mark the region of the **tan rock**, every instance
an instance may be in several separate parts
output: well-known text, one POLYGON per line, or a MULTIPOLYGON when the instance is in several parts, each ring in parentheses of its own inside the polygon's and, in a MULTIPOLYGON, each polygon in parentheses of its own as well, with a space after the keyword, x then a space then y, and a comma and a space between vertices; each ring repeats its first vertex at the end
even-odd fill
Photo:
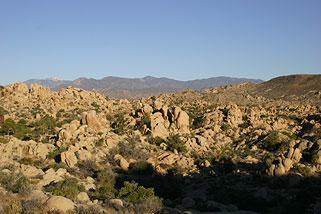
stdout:
POLYGON ((92 156, 91 152, 90 152, 87 150, 81 149, 83 150, 80 150, 76 152, 76 156, 77 156, 79 160, 84 161, 84 160, 88 160, 92 159, 92 156))
POLYGON ((291 169, 293 165, 293 161, 291 159, 287 158, 286 158, 282 161, 283 163, 283 167, 284 165, 285 172, 287 172, 291 169))
POLYGON ((180 111, 178 116, 176 120, 176 124, 178 129, 181 133, 187 133, 191 132, 189 130, 189 118, 188 114, 184 111, 180 111))
POLYGON ((284 167, 281 163, 277 165, 274 171, 274 175, 279 176, 281 176, 285 174, 286 172, 284 167))
POLYGON ((162 113, 158 112, 157 112, 151 115, 151 127, 152 135, 155 139, 155 137, 159 137, 164 139, 168 137, 169 136, 169 132, 166 128, 165 125, 165 121, 162 115, 162 113))
POLYGON ((74 152, 70 151, 64 151, 66 152, 62 152, 61 155, 60 153, 61 159, 62 162, 67 164, 70 167, 76 166, 75 165, 77 162, 78 161, 76 156, 74 152))
POLYGON ((100 131, 103 127, 98 118, 96 114, 96 111, 92 110, 91 111, 82 113, 82 117, 81 122, 83 125, 88 125, 88 127, 96 131, 100 131))
POLYGON ((51 199, 50 197, 46 203, 46 204, 49 209, 50 210, 55 211, 66 212, 74 210, 75 206, 75 204, 70 199, 60 196, 52 196, 51 199))
POLYGON ((149 105, 148 104, 144 105, 144 107, 142 108, 142 112, 145 114, 151 114, 153 112, 153 108, 149 105))
POLYGON ((88 202, 90 201, 90 199, 87 193, 85 192, 80 192, 77 196, 76 198, 78 202, 83 202, 81 203, 88 202))

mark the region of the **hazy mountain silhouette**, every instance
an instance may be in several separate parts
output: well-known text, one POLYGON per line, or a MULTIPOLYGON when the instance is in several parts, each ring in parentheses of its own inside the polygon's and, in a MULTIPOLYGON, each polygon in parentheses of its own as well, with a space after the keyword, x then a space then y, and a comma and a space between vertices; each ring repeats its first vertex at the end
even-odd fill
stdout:
POLYGON ((262 80, 256 79, 223 77, 216 77, 205 79, 201 79, 185 81, 181 81, 164 77, 158 78, 150 76, 147 76, 143 78, 125 78, 109 76, 101 79, 85 78, 79 78, 73 81, 63 80, 53 78, 49 79, 31 79, 24 82, 28 84, 37 83, 55 90, 66 87, 72 86, 88 90, 94 90, 103 92, 111 97, 126 98, 135 98, 156 95, 166 92, 175 92, 187 89, 199 90, 214 87, 247 82, 258 83, 262 82, 262 80))

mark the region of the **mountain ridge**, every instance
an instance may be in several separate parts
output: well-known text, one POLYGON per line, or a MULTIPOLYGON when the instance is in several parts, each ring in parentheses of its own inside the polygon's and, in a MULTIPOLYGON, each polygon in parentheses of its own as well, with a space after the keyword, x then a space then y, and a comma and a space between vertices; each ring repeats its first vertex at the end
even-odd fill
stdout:
POLYGON ((238 84, 246 82, 259 83, 264 81, 259 79, 240 78, 221 76, 204 79, 199 79, 183 81, 164 77, 160 77, 146 76, 142 78, 128 78, 112 76, 108 76, 100 79, 89 78, 81 77, 74 80, 61 80, 57 78, 53 79, 52 78, 44 79, 31 79, 24 82, 29 85, 36 83, 50 88, 54 90, 70 86, 78 87, 87 90, 93 90, 102 92, 112 97, 119 98, 135 98, 156 95, 168 92, 175 92, 189 89, 200 90, 208 88, 234 84, 238 84))

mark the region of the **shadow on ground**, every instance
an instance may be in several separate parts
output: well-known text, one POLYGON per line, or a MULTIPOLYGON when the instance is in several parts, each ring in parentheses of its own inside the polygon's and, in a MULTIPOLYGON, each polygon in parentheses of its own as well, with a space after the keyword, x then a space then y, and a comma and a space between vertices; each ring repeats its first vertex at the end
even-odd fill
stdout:
POLYGON ((238 209, 243 210, 255 211, 261 213, 315 213, 318 208, 321 201, 321 176, 305 177, 295 174, 289 174, 285 176, 268 176, 261 170, 263 165, 257 164, 234 163, 231 161, 225 161, 220 163, 216 162, 209 168, 202 168, 200 173, 195 174, 185 177, 174 171, 164 175, 159 174, 148 164, 142 168, 120 173, 117 179, 117 185, 121 186, 124 180, 132 180, 146 187, 150 187, 154 188, 156 195, 164 199, 165 205, 174 207, 180 204, 184 197, 190 197, 194 199, 196 203, 194 208, 200 211, 221 211, 216 207, 208 207, 208 201, 212 201, 219 202, 226 205, 231 204, 237 206, 238 209))

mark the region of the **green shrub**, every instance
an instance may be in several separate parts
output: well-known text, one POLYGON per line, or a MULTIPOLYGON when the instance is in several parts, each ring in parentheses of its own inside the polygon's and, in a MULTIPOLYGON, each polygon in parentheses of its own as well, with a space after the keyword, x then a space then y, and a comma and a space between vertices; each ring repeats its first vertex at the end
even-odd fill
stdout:
POLYGON ((175 149, 178 152, 183 152, 183 153, 187 151, 187 149, 183 141, 181 140, 179 135, 177 134, 173 135, 170 135, 165 142, 167 145, 169 149, 169 150, 174 152, 175 149))
POLYGON ((98 171, 98 167, 95 161, 91 160, 86 160, 82 161, 78 161, 77 165, 79 169, 79 176, 83 178, 90 177, 95 177, 98 171))
POLYGON ((204 115, 206 111, 204 108, 198 105, 193 105, 187 109, 187 112, 190 118, 191 128, 193 129, 197 129, 202 127, 203 126, 204 126, 205 119, 204 115))
POLYGON ((34 117, 38 114, 42 115, 46 112, 42 109, 41 109, 40 105, 37 106, 31 109, 30 113, 31 111, 31 113, 34 117))
POLYGON ((286 151, 289 147, 289 138, 288 136, 277 131, 271 131, 260 144, 260 147, 267 150, 271 152, 282 152, 286 151))
POLYGON ((9 141, 8 137, 4 136, 0 136, 0 144, 5 144, 9 142, 9 141))
POLYGON ((38 199, 33 199, 29 200, 24 200, 21 202, 22 208, 22 213, 25 214, 40 214, 45 213, 45 208, 46 208, 44 204, 38 199))
POLYGON ((92 101, 91 106, 95 108, 94 109, 98 112, 99 108, 100 108, 99 104, 95 103, 97 102, 93 102, 92 101))
POLYGON ((135 128, 142 131, 143 128, 146 124, 147 128, 149 128, 150 130, 151 126, 151 122, 150 115, 146 114, 144 114, 138 124, 137 123, 135 128))
POLYGON ((159 137, 156 137, 154 138, 151 136, 148 137, 148 142, 151 144, 159 146, 163 143, 165 143, 170 151, 174 152, 175 149, 178 152, 183 152, 183 153, 187 151, 187 149, 184 142, 181 140, 179 135, 177 134, 173 134, 175 135, 171 135, 166 139, 165 140, 159 137))
POLYGON ((196 117, 193 119, 193 121, 191 127, 192 129, 196 129, 200 128, 204 126, 205 118, 205 116, 201 115, 196 117))
POLYGON ((55 133, 55 128, 57 125, 57 124, 56 120, 52 117, 48 115, 46 115, 46 116, 39 120, 31 124, 32 127, 34 127, 32 133, 32 139, 39 141, 48 142, 49 140, 50 135, 54 135, 55 133))
POLYGON ((48 153, 47 158, 50 159, 54 159, 58 156, 63 152, 67 150, 65 147, 59 147, 61 148, 56 148, 52 151, 48 153))
POLYGON ((114 116, 114 121, 112 123, 111 127, 112 127, 114 132, 117 134, 124 134, 125 132, 126 125, 125 122, 124 113, 119 113, 114 116))
POLYGON ((230 129, 231 129, 231 127, 228 123, 224 122, 221 124, 221 127, 222 131, 226 131, 230 129))
POLYGON ((98 139, 100 140, 95 141, 95 145, 96 147, 100 147, 104 145, 105 144, 105 140, 101 138, 102 139, 98 139))
POLYGON ((140 143, 140 136, 136 134, 133 132, 132 132, 129 134, 128 135, 126 139, 126 141, 130 144, 134 145, 138 143, 139 141, 140 143))
POLYGON ((160 143, 165 143, 165 140, 159 137, 157 137, 153 138, 150 134, 147 139, 150 144, 159 146, 162 144, 160 143))
POLYGON ((85 191, 84 185, 78 184, 78 181, 74 178, 69 178, 69 177, 64 180, 56 183, 50 184, 44 187, 44 190, 53 194, 53 195, 62 196, 69 198, 73 200, 75 199, 79 192, 85 191))
POLYGON ((115 188, 116 180, 116 176, 114 172, 110 169, 104 169, 98 173, 96 181, 96 189, 92 194, 93 197, 98 199, 101 200, 109 199, 114 198, 117 193, 117 191, 115 188))
POLYGON ((0 172, 0 184, 5 187, 5 189, 14 193, 26 193, 30 191, 31 187, 30 181, 23 175, 19 173, 12 173, 0 172))
POLYGON ((299 164, 295 165, 293 170, 297 171, 297 172, 306 177, 307 176, 312 176, 314 174, 311 168, 307 166, 299 164))
POLYGON ((128 160, 131 159, 140 160, 144 160, 148 158, 148 156, 146 152, 145 152, 141 149, 137 147, 136 148, 136 144, 134 144, 126 142, 120 142, 118 145, 109 151, 109 154, 107 158, 108 161, 113 162, 113 159, 116 154, 119 154, 128 160))
POLYGON ((23 140, 30 140, 31 137, 29 136, 32 134, 32 130, 27 126, 27 122, 26 121, 22 119, 16 123, 15 121, 9 118, 5 120, 3 124, 1 124, 0 131, 0 135, 12 135, 17 138, 23 140))
POLYGON ((157 199, 157 198, 154 193, 154 189, 152 188, 146 188, 142 186, 138 186, 138 184, 134 182, 131 182, 125 181, 122 188, 119 190, 118 197, 123 199, 127 201, 132 203, 136 203, 151 199, 157 199))

